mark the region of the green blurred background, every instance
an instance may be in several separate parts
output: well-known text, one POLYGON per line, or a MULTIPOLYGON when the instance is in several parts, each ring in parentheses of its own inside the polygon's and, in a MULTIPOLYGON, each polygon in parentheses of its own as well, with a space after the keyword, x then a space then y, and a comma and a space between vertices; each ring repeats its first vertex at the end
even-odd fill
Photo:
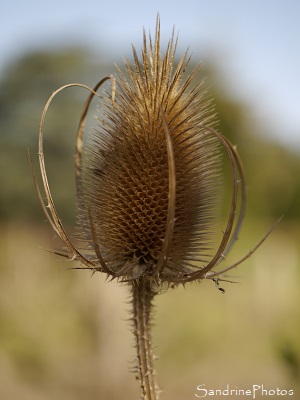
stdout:
MULTIPOLYGON (((99 273, 91 278, 89 272, 68 270, 70 265, 43 250, 59 246, 40 210, 29 165, 27 148, 31 153, 37 171, 37 141, 39 121, 44 104, 53 90, 66 83, 79 82, 92 86, 104 76, 115 71, 112 54, 104 46, 95 52, 75 40, 62 47, 50 41, 37 48, 28 49, 7 62, 0 77, 0 219, 0 398, 4 400, 97 399, 138 399, 138 385, 130 371, 134 358, 133 339, 131 335, 129 289, 114 283, 107 283, 99 273)), ((223 296, 210 281, 170 290, 157 298, 154 334, 159 382, 163 390, 162 400, 186 400, 195 398, 196 388, 201 383, 213 389, 229 386, 247 389, 256 384, 269 388, 294 389, 296 400, 300 395, 300 296, 299 292, 300 276, 300 153, 299 148, 281 144, 270 136, 255 114, 255 103, 240 101, 227 90, 217 57, 210 57, 204 50, 201 58, 204 62, 203 73, 208 79, 220 119, 219 130, 236 144, 245 166, 249 199, 246 219, 239 240, 226 263, 234 262, 253 248, 274 222, 284 213, 284 218, 263 246, 233 274, 240 283, 223 285, 227 292, 223 296)), ((73 156, 76 130, 82 105, 87 95, 82 89, 71 89, 58 95, 48 113, 45 128, 45 149, 49 178, 57 208, 69 232, 73 231, 75 203, 73 156)), ((229 179, 224 177, 224 205, 228 204, 229 179)), ((125 52, 115 56, 119 61, 123 55, 130 57, 129 42, 125 52)), ((145 21, 133 21, 140 30, 145 21)), ((220 233, 225 225, 220 221, 220 233)), ((198 56, 191 60, 198 63, 198 56)))

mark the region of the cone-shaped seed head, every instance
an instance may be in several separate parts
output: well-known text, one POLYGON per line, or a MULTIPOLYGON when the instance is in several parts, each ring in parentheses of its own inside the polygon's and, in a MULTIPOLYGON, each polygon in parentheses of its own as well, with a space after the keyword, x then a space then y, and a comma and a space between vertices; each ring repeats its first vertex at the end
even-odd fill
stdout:
POLYGON ((170 210, 175 212, 170 245, 164 256, 164 265, 159 274, 160 280, 171 282, 174 278, 203 267, 208 258, 212 244, 216 206, 219 200, 219 166, 220 154, 217 140, 206 127, 211 126, 214 120, 211 105, 202 86, 204 82, 194 83, 199 67, 190 74, 185 73, 188 63, 186 54, 174 67, 176 44, 173 36, 165 53, 161 57, 159 27, 158 23, 154 42, 147 43, 145 33, 141 59, 133 49, 134 63, 126 62, 124 74, 119 69, 110 93, 104 92, 98 122, 99 127, 93 134, 87 146, 82 167, 80 203, 81 224, 85 237, 91 240, 89 215, 93 225, 95 237, 105 263, 113 273, 123 279, 130 279, 143 276, 152 277, 161 258, 166 232, 170 210), (170 175, 170 156, 167 150, 167 133, 170 139, 175 168, 175 176, 170 175), (170 179, 176 183, 176 194, 175 199, 170 196, 170 179))

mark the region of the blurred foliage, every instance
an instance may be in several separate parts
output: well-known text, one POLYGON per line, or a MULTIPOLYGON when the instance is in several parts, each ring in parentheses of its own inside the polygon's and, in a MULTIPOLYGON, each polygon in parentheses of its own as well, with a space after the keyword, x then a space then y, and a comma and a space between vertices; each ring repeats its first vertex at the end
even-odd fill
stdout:
MULTIPOLYGON (((80 48, 61 52, 34 53, 26 55, 9 66, 3 75, 0 84, 0 182, 1 188, 0 219, 20 219, 33 220, 40 217, 28 161, 27 148, 31 151, 32 155, 36 160, 38 128, 43 107, 50 94, 60 86, 73 82, 79 82, 92 86, 103 77, 115 71, 114 65, 109 66, 100 60, 96 63, 92 61, 92 56, 80 48)), ((248 211, 251 215, 276 218, 283 214, 288 218, 300 217, 300 155, 272 141, 265 136, 251 114, 251 106, 234 100, 218 86, 218 72, 213 65, 207 65, 203 75, 208 75, 220 120, 218 129, 238 147, 245 167, 249 191, 249 206, 248 211)), ((50 106, 45 125, 45 143, 46 161, 52 188, 57 202, 63 210, 64 221, 70 221, 74 214, 74 180, 72 164, 76 130, 82 106, 87 94, 83 89, 73 88, 58 95, 50 106)), ((230 178, 226 175, 225 184, 230 187, 230 178)))

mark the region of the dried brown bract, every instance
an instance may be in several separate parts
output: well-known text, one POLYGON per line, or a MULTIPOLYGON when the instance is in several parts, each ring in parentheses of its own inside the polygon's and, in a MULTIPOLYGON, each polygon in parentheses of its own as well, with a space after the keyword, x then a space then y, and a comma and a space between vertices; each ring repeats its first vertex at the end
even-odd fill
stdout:
POLYGON ((178 284, 205 278, 217 282, 223 279, 221 274, 238 265, 252 254, 268 235, 263 238, 252 251, 236 263, 218 272, 212 269, 222 261, 236 240, 244 217, 246 204, 246 187, 242 165, 236 150, 229 140, 213 129, 214 114, 202 80, 197 81, 199 67, 188 73, 189 58, 186 52, 176 66, 174 62, 177 42, 173 34, 163 56, 160 47, 160 24, 158 18, 154 43, 145 36, 140 58, 133 46, 133 62, 125 61, 125 73, 119 68, 114 76, 104 78, 93 90, 78 84, 67 85, 55 91, 44 108, 39 137, 39 156, 41 173, 48 204, 44 204, 40 191, 37 187, 43 209, 54 230, 68 250, 56 253, 81 263, 90 270, 103 272, 111 278, 132 284, 133 302, 133 321, 138 357, 138 371, 143 399, 158 399, 158 394, 151 343, 151 301, 163 284, 178 284), (46 112, 54 96, 68 86, 79 86, 87 88, 91 93, 84 107, 79 126, 76 143, 75 168, 77 181, 78 225, 77 233, 84 246, 77 248, 67 235, 56 211, 49 187, 45 166, 43 146, 43 128, 46 112), (220 200, 221 145, 223 146, 230 162, 232 177, 232 195, 229 215, 222 239, 212 255, 215 218, 220 200), (101 107, 98 117, 98 129, 91 133, 87 145, 83 146, 83 133, 89 105, 98 88, 109 79, 112 89, 102 92, 101 107))

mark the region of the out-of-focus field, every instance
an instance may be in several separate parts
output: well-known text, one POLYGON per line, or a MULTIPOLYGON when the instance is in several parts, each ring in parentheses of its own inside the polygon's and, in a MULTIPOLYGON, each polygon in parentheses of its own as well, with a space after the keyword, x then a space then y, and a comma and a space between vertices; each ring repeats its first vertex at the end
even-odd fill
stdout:
MULTIPOLYGON (((139 397, 138 385, 130 371, 134 364, 133 340, 129 318, 130 294, 127 287, 105 281, 103 276, 96 274, 92 277, 88 271, 68 270, 72 265, 38 247, 52 248, 57 245, 47 228, 8 223, 1 226, 0 238, 0 399, 5 400, 100 400, 133 400, 139 397)), ((163 400, 184 400, 195 399, 196 387, 201 384, 213 389, 224 389, 228 383, 232 388, 248 389, 263 384, 265 388, 294 390, 293 400, 300 399, 300 292, 300 234, 298 225, 283 220, 261 248, 233 273, 239 284, 222 284, 225 294, 217 290, 211 281, 188 285, 164 293, 156 299, 154 341, 159 358, 157 365, 163 400)), ((240 239, 228 262, 235 260, 252 248, 273 222, 247 222, 242 231, 240 239)))

